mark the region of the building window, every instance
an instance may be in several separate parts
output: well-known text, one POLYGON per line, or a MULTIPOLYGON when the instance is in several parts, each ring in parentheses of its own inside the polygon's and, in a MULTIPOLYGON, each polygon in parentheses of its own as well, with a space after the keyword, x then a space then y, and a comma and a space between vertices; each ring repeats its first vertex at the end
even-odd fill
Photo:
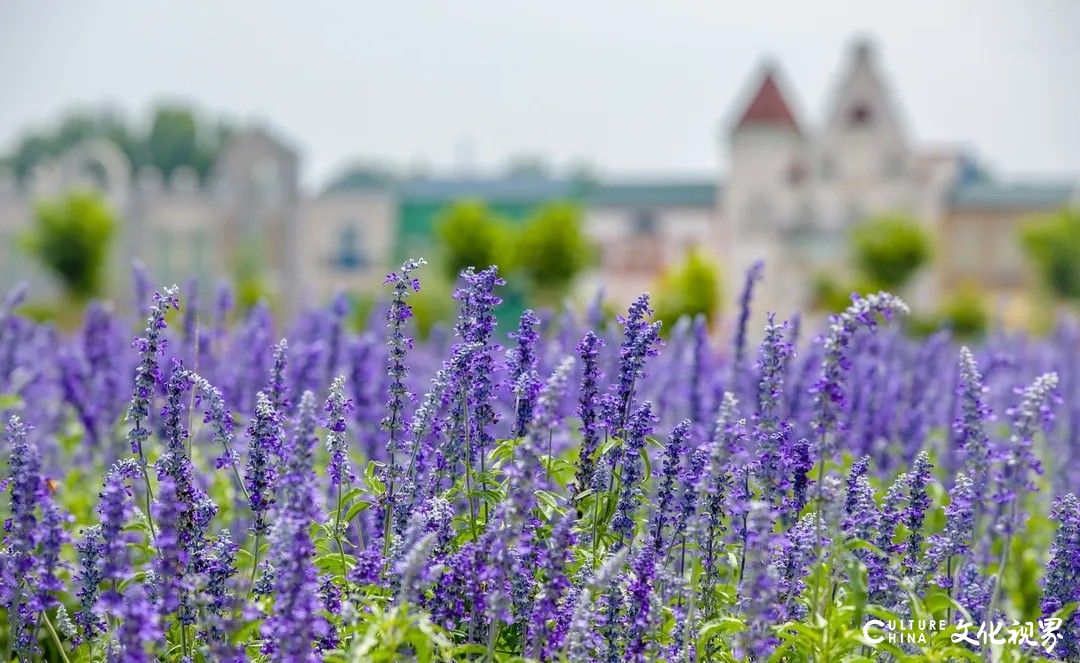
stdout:
POLYGON ((656 234, 658 225, 657 216, 655 210, 643 209, 634 212, 632 222, 632 233, 637 236, 651 236, 656 234))
POLYGON ((346 222, 339 230, 333 258, 334 265, 339 269, 345 271, 354 271, 365 267, 367 263, 360 242, 359 233, 356 222, 346 222))
POLYGON ((96 160, 89 160, 81 165, 80 171, 82 176, 91 186, 107 193, 110 189, 110 185, 108 173, 104 165, 100 162, 96 160))
POLYGON ((849 111, 848 116, 849 127, 861 127, 871 124, 873 117, 873 113, 868 105, 860 102, 853 105, 849 111))

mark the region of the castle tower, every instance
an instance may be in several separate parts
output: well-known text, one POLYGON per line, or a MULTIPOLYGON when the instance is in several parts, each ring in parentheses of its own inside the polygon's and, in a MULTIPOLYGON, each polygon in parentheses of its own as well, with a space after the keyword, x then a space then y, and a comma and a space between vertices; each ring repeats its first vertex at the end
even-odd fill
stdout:
POLYGON ((891 98, 878 64, 873 44, 860 39, 853 46, 836 90, 815 154, 815 172, 818 188, 816 206, 825 231, 842 232, 871 215, 890 212, 911 212, 913 205, 912 176, 914 170, 911 153, 900 113, 891 98))
MULTIPOLYGON (((782 238, 799 225, 805 215, 806 186, 809 174, 808 142, 802 126, 783 92, 782 79, 775 66, 770 63, 761 68, 754 92, 740 113, 728 136, 730 169, 724 201, 725 211, 721 214, 726 226, 724 245, 729 248, 726 263, 729 292, 738 292, 746 269, 756 260, 766 260, 767 279, 759 285, 756 310, 763 317, 765 310, 776 310, 782 317, 789 314, 780 295, 788 285, 783 258, 782 238)), ((758 315, 752 324, 757 325, 758 315)))

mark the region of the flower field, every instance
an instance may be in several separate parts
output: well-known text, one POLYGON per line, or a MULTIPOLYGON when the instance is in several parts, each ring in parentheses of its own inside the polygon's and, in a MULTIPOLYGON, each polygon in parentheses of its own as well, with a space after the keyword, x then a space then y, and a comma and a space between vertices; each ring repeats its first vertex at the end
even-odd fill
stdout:
POLYGON ((192 286, 136 296, 137 319, 91 303, 78 330, 63 333, 15 314, 22 295, 13 289, 0 306, 0 413, 3 417, 3 529, 0 547, 0 645, 7 661, 670 661, 1080 661, 1080 503, 1074 493, 1080 483, 1080 326, 1066 319, 1045 339, 998 335, 964 348, 945 331, 914 339, 903 332, 904 301, 883 292, 858 298, 822 326, 770 316, 764 329, 748 328, 758 268, 747 274, 732 341, 718 346, 703 320, 684 319, 662 335, 644 295, 613 320, 598 307, 539 316, 527 310, 509 335, 496 330, 502 282, 495 269, 463 271, 455 298, 460 313, 454 325, 414 342, 409 299, 420 287, 424 261, 409 261, 385 280, 385 300, 365 332, 351 330, 346 299, 281 322, 263 304, 240 313, 223 287, 202 307, 192 286))

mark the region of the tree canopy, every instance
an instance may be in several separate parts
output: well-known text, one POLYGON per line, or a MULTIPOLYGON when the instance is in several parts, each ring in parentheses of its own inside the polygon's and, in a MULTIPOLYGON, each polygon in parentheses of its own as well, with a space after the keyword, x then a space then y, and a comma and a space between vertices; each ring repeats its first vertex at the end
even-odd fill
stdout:
POLYGON ((722 299, 720 269, 716 264, 699 251, 691 249, 682 263, 669 270, 661 279, 657 289, 656 304, 656 319, 664 321, 664 330, 671 330, 678 319, 684 316, 695 316, 702 313, 710 323, 719 311, 722 299))
POLYGON ((552 203, 543 208, 527 222, 517 239, 517 264, 536 288, 547 293, 558 295, 563 294, 578 274, 588 266, 593 256, 592 245, 584 232, 580 208, 570 203, 552 203))
POLYGON ((1031 218, 1021 227, 1021 241, 1026 253, 1047 290, 1056 298, 1075 302, 1080 301, 1080 210, 1064 209, 1055 213, 1031 218))
POLYGON ((501 217, 482 201, 466 200, 451 205, 436 223, 436 235, 444 276, 452 281, 465 268, 471 266, 479 269, 491 265, 498 265, 502 274, 517 272, 526 276, 535 296, 547 298, 564 294, 578 274, 587 267, 592 258, 593 248, 584 231, 580 209, 574 204, 562 202, 551 203, 536 210, 522 225, 501 217))
POLYGON ((68 295, 81 302, 101 293, 105 265, 108 259, 110 242, 116 230, 115 214, 98 194, 85 192, 74 192, 55 200, 43 201, 37 207, 33 226, 26 238, 30 252, 61 280, 68 295))
POLYGON ((82 110, 70 112, 54 125, 45 129, 26 132, 16 144, 12 152, 0 158, 0 166, 8 166, 19 181, 25 179, 38 165, 58 157, 87 140, 102 138, 113 142, 125 155, 135 169, 148 165, 157 167, 167 177, 181 166, 191 167, 202 179, 208 174, 231 130, 227 122, 213 122, 200 116, 190 107, 180 104, 165 104, 155 108, 146 124, 130 123, 120 114, 111 110, 82 110))
POLYGON ((492 265, 498 265, 503 273, 508 272, 512 265, 513 253, 509 228, 506 222, 498 217, 484 202, 476 200, 463 200, 454 204, 443 213, 436 225, 436 234, 444 276, 453 281, 462 270, 470 266, 482 269, 492 265))
POLYGON ((904 216, 883 216, 870 219, 855 228, 852 234, 852 244, 855 266, 866 277, 885 289, 898 290, 908 282, 914 273, 930 259, 932 251, 930 237, 927 231, 912 219, 904 216))

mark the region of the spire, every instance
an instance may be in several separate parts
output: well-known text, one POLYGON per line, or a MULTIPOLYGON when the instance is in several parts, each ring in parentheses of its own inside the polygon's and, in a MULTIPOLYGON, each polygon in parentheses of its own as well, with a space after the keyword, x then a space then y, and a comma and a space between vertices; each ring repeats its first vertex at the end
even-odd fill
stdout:
POLYGON ((889 94, 887 82, 880 69, 874 43, 870 38, 860 37, 850 45, 846 66, 839 79, 826 127, 827 131, 836 132, 872 129, 902 131, 900 115, 889 94))
POLYGON ((771 64, 767 64, 764 69, 764 73, 761 84, 736 125, 735 132, 751 126, 769 126, 787 128, 800 132, 798 123, 779 86, 775 67, 771 64))

